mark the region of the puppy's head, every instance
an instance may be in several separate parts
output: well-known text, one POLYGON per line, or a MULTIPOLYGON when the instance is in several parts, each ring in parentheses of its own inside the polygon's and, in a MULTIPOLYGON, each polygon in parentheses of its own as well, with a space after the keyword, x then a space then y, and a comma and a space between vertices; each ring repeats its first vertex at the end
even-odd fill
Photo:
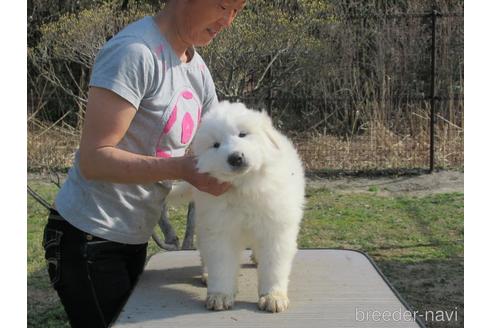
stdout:
POLYGON ((192 150, 198 161, 197 166, 199 171, 208 173, 221 181, 232 182, 237 179, 259 171, 271 160, 278 148, 277 132, 273 127, 270 119, 266 113, 250 110, 240 103, 230 103, 226 101, 220 103, 204 115, 192 145, 192 150))

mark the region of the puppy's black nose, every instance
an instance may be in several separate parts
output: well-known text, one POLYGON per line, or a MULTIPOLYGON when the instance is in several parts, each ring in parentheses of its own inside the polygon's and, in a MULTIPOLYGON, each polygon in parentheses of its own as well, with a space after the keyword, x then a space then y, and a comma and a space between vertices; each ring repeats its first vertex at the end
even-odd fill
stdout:
POLYGON ((229 165, 230 165, 233 167, 238 168, 244 165, 244 154, 242 153, 236 152, 231 154, 230 154, 227 161, 228 161, 229 165))

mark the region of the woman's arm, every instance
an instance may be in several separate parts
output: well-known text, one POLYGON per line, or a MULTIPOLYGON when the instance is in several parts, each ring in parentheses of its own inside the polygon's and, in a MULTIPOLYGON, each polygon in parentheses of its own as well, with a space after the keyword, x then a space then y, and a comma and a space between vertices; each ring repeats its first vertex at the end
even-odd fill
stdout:
POLYGON ((228 184, 220 183, 215 179, 206 174, 197 173, 195 166, 195 160, 191 157, 162 158, 135 154, 115 147, 123 137, 136 113, 136 109, 127 101, 113 92, 102 88, 92 87, 89 91, 88 102, 80 146, 80 170, 85 179, 105 181, 116 183, 141 184, 151 183, 162 180, 174 180, 181 179, 187 181, 200 190, 216 195, 220 195, 228 189, 228 184))

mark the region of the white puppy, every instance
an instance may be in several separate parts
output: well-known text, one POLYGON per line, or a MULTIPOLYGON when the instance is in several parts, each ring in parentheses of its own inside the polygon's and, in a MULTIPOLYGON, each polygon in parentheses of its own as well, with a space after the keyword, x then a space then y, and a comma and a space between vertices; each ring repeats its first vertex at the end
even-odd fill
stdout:
POLYGON ((226 193, 218 197, 193 189, 192 195, 196 208, 196 223, 197 243, 203 263, 208 271, 208 290, 206 303, 207 309, 222 310, 232 308, 237 287, 237 279, 242 251, 247 247, 252 247, 258 266, 258 288, 259 298, 258 305, 261 310, 273 312, 282 312, 288 307, 289 301, 287 295, 289 276, 293 259, 297 250, 297 237, 303 212, 305 182, 302 164, 292 143, 274 128, 270 119, 266 113, 250 110, 240 103, 221 102, 207 113, 203 118, 192 145, 192 150, 197 159, 197 167, 200 172, 206 172, 222 181, 230 182, 233 186, 226 193))

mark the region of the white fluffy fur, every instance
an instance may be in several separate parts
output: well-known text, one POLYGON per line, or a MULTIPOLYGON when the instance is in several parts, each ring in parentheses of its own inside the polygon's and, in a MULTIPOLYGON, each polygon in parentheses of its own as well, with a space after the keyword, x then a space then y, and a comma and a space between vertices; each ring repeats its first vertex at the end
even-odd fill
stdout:
POLYGON ((218 197, 193 189, 192 196, 196 206, 196 224, 197 242, 203 263, 208 270, 208 281, 207 308, 215 310, 232 308, 237 287, 237 279, 242 251, 247 247, 252 247, 258 266, 258 305, 260 309, 272 312, 281 312, 287 308, 289 301, 287 295, 289 276, 293 259, 297 250, 297 237, 303 212, 304 196, 304 173, 301 161, 291 142, 274 128, 267 114, 247 109, 243 104, 222 102, 204 116, 191 148, 198 161, 197 166, 200 172, 206 172, 220 180, 229 182, 233 185, 229 191, 218 197), (228 156, 233 153, 242 153, 246 164, 239 169, 235 169, 228 164, 228 156))

